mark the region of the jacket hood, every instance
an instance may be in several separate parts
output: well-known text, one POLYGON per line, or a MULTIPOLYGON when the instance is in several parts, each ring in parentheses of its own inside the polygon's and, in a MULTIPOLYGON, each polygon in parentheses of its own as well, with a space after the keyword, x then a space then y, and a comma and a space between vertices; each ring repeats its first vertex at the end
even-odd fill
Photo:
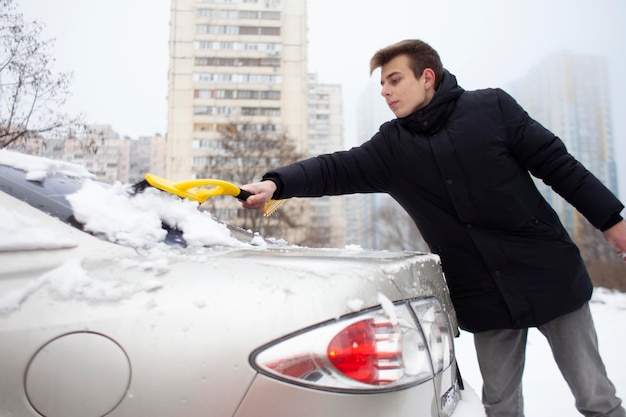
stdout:
POLYGON ((444 70, 444 76, 433 97, 429 104, 422 108, 403 118, 398 118, 398 122, 403 126, 409 129, 420 133, 433 134, 440 130, 453 110, 457 99, 465 90, 459 86, 455 76, 446 70, 444 70))

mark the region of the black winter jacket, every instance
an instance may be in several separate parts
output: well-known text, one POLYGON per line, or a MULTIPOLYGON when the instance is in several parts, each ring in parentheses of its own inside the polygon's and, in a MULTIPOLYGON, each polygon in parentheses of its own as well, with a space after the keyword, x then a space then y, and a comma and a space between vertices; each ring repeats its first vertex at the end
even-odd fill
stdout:
POLYGON ((504 328, 517 328, 537 326, 578 308, 591 298, 592 285, 578 250, 553 210, 539 193, 529 173, 543 180, 584 215, 598 229, 618 222, 623 206, 603 184, 568 153, 562 141, 535 121, 504 91, 497 89, 465 91, 457 85, 455 77, 447 72, 429 105, 407 117, 386 122, 371 139, 358 147, 301 161, 269 172, 263 177, 279 184, 274 198, 281 198, 380 192, 388 193, 409 213, 432 251, 441 257, 443 268, 461 328, 473 332, 504 328))

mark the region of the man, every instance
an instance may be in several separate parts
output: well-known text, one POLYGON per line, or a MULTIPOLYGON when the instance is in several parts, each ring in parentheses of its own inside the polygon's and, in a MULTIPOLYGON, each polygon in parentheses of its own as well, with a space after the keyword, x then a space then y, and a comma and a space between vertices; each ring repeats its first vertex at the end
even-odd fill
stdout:
POLYGON ((358 147, 301 161, 266 173, 262 181, 242 187, 254 194, 243 203, 245 208, 258 209, 270 198, 308 197, 354 193, 385 192, 392 196, 412 217, 432 251, 440 256, 461 328, 473 333, 479 364, 484 382, 483 401, 488 416, 523 416, 522 376, 528 327, 537 327, 549 341, 557 364, 576 398, 576 407, 585 416, 626 417, 624 410, 599 356, 595 330, 588 306, 592 291, 592 284, 577 248, 568 235, 554 211, 536 189, 529 173, 542 179, 582 213, 622 255, 626 252, 626 224, 620 214, 624 207, 606 187, 569 154, 560 139, 533 120, 510 96, 500 89, 465 91, 457 84, 455 77, 444 69, 436 51, 420 40, 407 40, 380 50, 372 57, 370 70, 381 68, 382 95, 397 118, 384 124, 371 139, 358 147))

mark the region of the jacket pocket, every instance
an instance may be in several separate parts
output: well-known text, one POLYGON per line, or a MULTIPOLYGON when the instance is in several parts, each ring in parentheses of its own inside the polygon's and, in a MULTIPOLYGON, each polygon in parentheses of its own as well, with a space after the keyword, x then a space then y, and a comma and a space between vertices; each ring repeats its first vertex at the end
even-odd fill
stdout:
POLYGON ((544 240, 557 240, 562 238, 566 232, 558 217, 551 208, 542 204, 538 208, 536 212, 524 226, 516 232, 519 236, 544 240))

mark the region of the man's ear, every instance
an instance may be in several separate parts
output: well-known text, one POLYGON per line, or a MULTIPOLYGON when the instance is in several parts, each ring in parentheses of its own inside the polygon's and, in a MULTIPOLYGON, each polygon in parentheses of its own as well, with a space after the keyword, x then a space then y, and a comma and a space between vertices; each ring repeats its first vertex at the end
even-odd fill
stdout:
POLYGON ((436 83, 436 77, 434 71, 430 68, 425 68, 422 75, 423 75, 424 79, 424 86, 427 88, 434 88, 434 87, 436 83))

